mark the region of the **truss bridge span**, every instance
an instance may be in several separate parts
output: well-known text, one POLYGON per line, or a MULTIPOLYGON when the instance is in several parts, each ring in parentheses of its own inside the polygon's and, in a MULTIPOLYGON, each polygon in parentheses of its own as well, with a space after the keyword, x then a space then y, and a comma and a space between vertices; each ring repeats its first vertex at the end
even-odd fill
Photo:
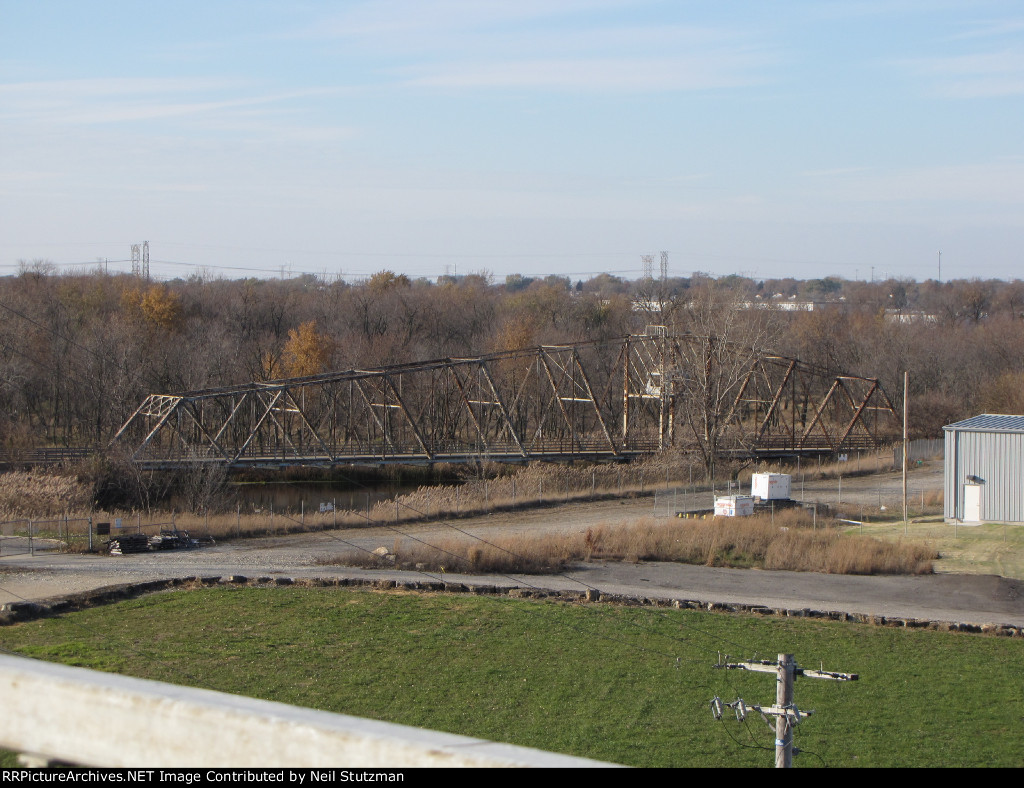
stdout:
POLYGON ((537 347, 464 358, 451 358, 180 393, 149 395, 116 434, 113 443, 127 448, 136 464, 156 469, 215 462, 229 467, 499 461, 628 459, 670 448, 720 456, 770 456, 821 454, 870 448, 893 439, 896 411, 876 379, 830 372, 801 362, 708 337, 671 334, 657 326, 644 333, 608 341, 537 347))

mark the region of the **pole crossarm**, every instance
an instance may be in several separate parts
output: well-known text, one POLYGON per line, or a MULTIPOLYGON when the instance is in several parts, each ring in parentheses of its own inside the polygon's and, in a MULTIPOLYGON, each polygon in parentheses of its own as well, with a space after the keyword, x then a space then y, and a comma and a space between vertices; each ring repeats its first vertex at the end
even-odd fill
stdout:
POLYGON ((813 710, 800 710, 795 702, 793 689, 795 680, 798 676, 839 681, 858 681, 858 674, 800 668, 791 654, 779 654, 777 661, 757 660, 738 662, 720 662, 712 667, 730 670, 742 670, 776 675, 776 703, 769 705, 747 704, 741 697, 730 703, 724 703, 716 696, 711 702, 712 714, 716 720, 722 720, 725 708, 734 709, 738 720, 743 721, 749 709, 760 713, 768 722, 769 718, 775 718, 775 764, 777 768, 788 768, 792 766, 793 746, 793 729, 805 718, 813 714, 813 710))
POLYGON ((748 704, 741 698, 731 702, 723 703, 716 696, 711 703, 713 714, 717 720, 723 717, 723 708, 729 708, 734 710, 738 721, 745 721, 748 711, 754 711, 766 716, 786 718, 792 724, 799 724, 804 718, 814 714, 814 710, 799 710, 794 703, 782 708, 776 705, 762 706, 755 704, 748 704))
POLYGON ((135 462, 147 467, 181 467, 198 461, 235 467, 396 462, 435 462, 629 459, 671 447, 720 456, 761 457, 827 453, 878 446, 896 429, 896 412, 876 379, 831 372, 791 358, 753 351, 722 339, 649 328, 648 333, 608 340, 544 346, 479 355, 333 372, 310 376, 148 396, 114 435, 113 443, 127 448, 135 462))

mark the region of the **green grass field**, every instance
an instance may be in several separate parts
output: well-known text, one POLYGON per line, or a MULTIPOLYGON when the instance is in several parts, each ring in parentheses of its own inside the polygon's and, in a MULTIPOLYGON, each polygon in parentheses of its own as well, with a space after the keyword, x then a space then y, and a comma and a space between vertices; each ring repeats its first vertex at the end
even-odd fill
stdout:
MULTIPOLYGON (((910 541, 929 545, 937 549, 941 557, 935 564, 935 572, 970 574, 990 574, 1024 580, 1024 525, 987 524, 968 526, 947 524, 937 518, 927 522, 910 522, 906 528, 906 538, 910 541)), ((904 525, 902 520, 844 527, 846 533, 859 533, 897 541, 904 539, 904 525)))
POLYGON ((162 593, 111 606, 0 629, 0 648, 43 659, 463 734, 637 766, 771 766, 773 734, 761 719, 713 721, 708 705, 713 695, 760 704, 774 702, 775 682, 771 675, 713 669, 719 650, 735 659, 768 658, 791 651, 802 665, 860 673, 861 681, 844 683, 799 678, 796 684, 797 705, 817 712, 797 729, 797 766, 1024 766, 1024 642, 1018 639, 873 627, 846 623, 517 600, 509 598, 301 588, 220 588, 162 593))

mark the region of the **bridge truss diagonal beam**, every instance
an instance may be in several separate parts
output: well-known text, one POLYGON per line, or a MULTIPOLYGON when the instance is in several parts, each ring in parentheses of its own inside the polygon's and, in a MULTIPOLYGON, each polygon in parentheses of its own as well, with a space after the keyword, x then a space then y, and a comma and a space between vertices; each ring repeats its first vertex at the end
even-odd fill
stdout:
POLYGON ((733 456, 772 456, 829 453, 872 446, 896 436, 896 411, 876 379, 826 371, 791 358, 759 353, 717 339, 661 330, 607 341, 539 347, 466 358, 452 358, 179 393, 149 395, 116 434, 113 442, 128 448, 136 462, 149 467, 171 467, 199 461, 236 466, 506 460, 626 459, 667 449, 696 452, 708 429, 716 429, 714 451, 733 456), (719 403, 715 412, 707 412, 711 402, 719 403))

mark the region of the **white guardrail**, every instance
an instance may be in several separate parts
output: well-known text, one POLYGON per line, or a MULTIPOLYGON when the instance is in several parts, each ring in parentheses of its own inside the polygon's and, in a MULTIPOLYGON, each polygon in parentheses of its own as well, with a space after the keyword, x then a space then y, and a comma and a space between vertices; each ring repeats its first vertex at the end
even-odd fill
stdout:
POLYGON ((133 768, 228 767, 292 768, 535 767, 587 768, 611 764, 395 724, 324 712, 217 692, 174 685, 16 657, 0 656, 0 748, 84 766, 133 768))

